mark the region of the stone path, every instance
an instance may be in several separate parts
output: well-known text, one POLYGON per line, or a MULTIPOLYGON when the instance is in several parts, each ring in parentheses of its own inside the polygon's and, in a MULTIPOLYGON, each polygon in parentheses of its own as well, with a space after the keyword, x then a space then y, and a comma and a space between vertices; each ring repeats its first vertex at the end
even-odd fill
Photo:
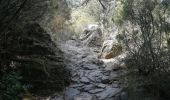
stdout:
MULTIPOLYGON (((122 98, 125 98, 121 96, 123 94, 121 89, 118 84, 119 82, 119 77, 121 73, 121 70, 113 69, 115 68, 110 68, 109 64, 113 65, 111 64, 114 62, 107 63, 107 61, 97 59, 97 54, 99 51, 99 49, 97 48, 89 48, 82 45, 81 42, 80 42, 73 40, 69 40, 71 41, 67 41, 65 44, 61 45, 61 47, 66 54, 67 58, 71 59, 71 61, 68 65, 71 71, 71 85, 65 89, 64 95, 51 98, 50 100, 127 100, 122 98)), ((116 66, 111 66, 114 67, 116 66)))

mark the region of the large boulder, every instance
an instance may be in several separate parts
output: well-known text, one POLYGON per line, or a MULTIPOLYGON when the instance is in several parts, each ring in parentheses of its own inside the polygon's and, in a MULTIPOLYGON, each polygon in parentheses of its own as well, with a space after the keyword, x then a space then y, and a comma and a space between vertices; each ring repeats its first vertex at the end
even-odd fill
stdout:
POLYGON ((120 44, 116 43, 112 40, 108 40, 104 42, 100 53, 98 57, 99 58, 110 59, 115 57, 121 54, 122 52, 122 46, 120 44))
POLYGON ((102 46, 103 39, 102 34, 102 32, 100 28, 96 25, 89 25, 83 32, 80 36, 79 38, 83 43, 85 45, 91 47, 95 47, 102 46))

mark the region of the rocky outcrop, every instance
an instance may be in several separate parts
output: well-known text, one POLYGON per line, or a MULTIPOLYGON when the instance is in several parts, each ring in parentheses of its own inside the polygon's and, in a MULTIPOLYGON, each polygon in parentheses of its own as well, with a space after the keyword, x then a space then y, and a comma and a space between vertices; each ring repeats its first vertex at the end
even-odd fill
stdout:
POLYGON ((90 26, 84 30, 85 31, 81 34, 79 39, 84 43, 82 44, 89 46, 90 47, 94 47, 101 46, 103 42, 102 32, 100 28, 96 25, 92 25, 90 26))
POLYGON ((98 57, 99 58, 110 59, 115 57, 121 54, 122 53, 122 49, 123 49, 121 45, 112 41, 113 40, 108 40, 104 42, 100 53, 98 57))
MULTIPOLYGON (((25 84, 31 85, 31 89, 30 87, 29 90, 36 93, 47 94, 54 91, 58 90, 62 90, 69 82, 69 73, 67 69, 66 68, 66 60, 63 56, 65 55, 63 53, 58 47, 51 39, 50 35, 46 33, 46 32, 39 24, 35 23, 29 23, 22 26, 16 26, 14 25, 4 37, 7 37, 5 38, 1 38, 0 42, 1 50, 6 52, 1 52, 0 56, 5 55, 9 58, 6 61, 7 66, 11 66, 10 67, 5 69, 8 70, 12 70, 19 71, 23 78, 24 85, 25 84), (7 44, 8 46, 4 45, 2 44, 7 44)), ((0 61, 3 60, 2 57, 0 61)))

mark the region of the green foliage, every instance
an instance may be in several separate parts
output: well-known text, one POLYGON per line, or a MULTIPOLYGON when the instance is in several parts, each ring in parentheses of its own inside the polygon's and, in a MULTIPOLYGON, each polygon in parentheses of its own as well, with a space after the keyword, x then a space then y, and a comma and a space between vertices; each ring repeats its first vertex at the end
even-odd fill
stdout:
POLYGON ((98 1, 96 0, 92 0, 86 5, 72 10, 70 23, 71 23, 70 29, 71 29, 77 34, 75 35, 79 35, 83 31, 84 27, 88 25, 89 24, 97 24, 98 20, 99 22, 101 11, 101 7, 98 1))
MULTIPOLYGON (((126 59, 126 63, 127 63, 129 68, 128 70, 128 74, 125 74, 124 79, 123 79, 125 83, 124 84, 125 91, 127 92, 129 96, 129 100, 137 100, 135 99, 142 100, 169 100, 170 97, 169 96, 170 91, 169 90, 170 86, 169 81, 170 83, 170 74, 169 72, 159 71, 155 72, 152 74, 146 76, 144 75, 139 74, 139 71, 135 66, 138 66, 139 62, 135 62, 134 58, 132 57, 128 59, 126 59), (133 65, 133 67, 130 68, 130 65, 133 65)), ((140 63, 146 63, 141 61, 140 63)), ((161 67, 165 67, 163 64, 161 67)), ((146 64, 142 64, 145 65, 146 67, 146 64)))
POLYGON ((91 16, 95 18, 94 19, 95 21, 99 21, 100 19, 101 14, 102 12, 102 8, 98 0, 93 0, 89 1, 89 3, 85 6, 83 8, 83 12, 86 13, 91 16))
POLYGON ((83 12, 84 9, 79 9, 75 11, 74 11, 71 16, 72 16, 71 24, 72 22, 71 28, 75 30, 73 31, 77 34, 79 34, 83 32, 84 27, 88 25, 89 24, 93 24, 98 22, 96 21, 94 16, 92 16, 87 13, 83 12))
POLYGON ((112 21, 117 25, 122 25, 123 23, 123 19, 125 11, 123 10, 124 6, 122 2, 121 1, 117 1, 116 3, 115 12, 112 18, 112 21))
POLYGON ((9 73, 5 75, 4 75, 0 83, 0 99, 3 100, 20 100, 21 98, 21 94, 25 94, 23 93, 27 90, 26 86, 21 83, 22 79, 23 79, 22 76, 21 76, 15 72, 11 72, 9 73))
MULTIPOLYGON (((167 54, 165 47, 161 46, 164 45, 164 41, 169 33, 165 30, 164 26, 168 25, 165 23, 167 23, 165 19, 166 12, 162 13, 160 6, 159 3, 155 3, 155 4, 150 0, 145 0, 143 1, 136 1, 125 3, 128 7, 131 6, 131 10, 125 10, 125 11, 127 14, 127 16, 125 16, 125 20, 130 22, 131 24, 132 30, 125 29, 125 34, 127 38, 127 35, 130 36, 131 40, 132 41, 137 45, 136 49, 132 48, 129 48, 129 50, 131 50, 133 55, 136 60, 144 60, 143 62, 149 66, 147 69, 151 68, 153 73, 157 68, 158 65, 159 67, 159 63, 157 66, 157 62, 161 63, 163 58, 161 57, 166 57, 168 56, 162 54, 167 54), (159 20, 156 18, 159 17, 159 20), (138 31, 137 33, 135 32, 138 31), (156 15, 155 13, 156 11, 156 15), (158 59, 159 57, 159 61, 158 59)), ((147 66, 139 65, 140 66, 145 69, 144 67, 148 67, 147 66)), ((141 64, 140 61, 137 63, 141 64)))
MULTIPOLYGON (((151 96, 158 98, 153 100, 160 100, 161 98, 168 99, 170 98, 167 94, 168 93, 169 85, 166 83, 170 82, 169 77, 165 75, 169 75, 170 62, 170 56, 169 54, 167 41, 169 38, 169 32, 167 31, 168 23, 168 16, 167 18, 168 11, 167 13, 168 5, 166 8, 162 7, 162 3, 158 0, 154 1, 150 0, 138 0, 140 1, 132 0, 125 0, 121 2, 123 5, 123 17, 121 17, 121 21, 122 19, 124 23, 123 23, 121 28, 123 28, 124 32, 122 33, 123 37, 122 39, 119 35, 118 38, 121 38, 126 46, 130 54, 127 58, 126 61, 129 71, 130 74, 127 77, 126 81, 128 85, 127 88, 129 89, 128 93, 132 94, 139 89, 141 93, 140 92, 140 96, 146 92, 150 94, 150 98, 151 96), (163 82, 162 77, 169 79, 165 81, 167 82, 163 82), (140 89, 145 89, 141 91, 140 89), (163 88, 163 87, 167 87, 168 88, 163 88), (130 80, 135 79, 132 81, 130 80)), ((145 98, 142 99, 145 100, 145 98)), ((131 99, 134 100, 136 99, 131 99)))
POLYGON ((64 25, 65 25, 65 21, 70 19, 70 12, 71 10, 68 6, 66 2, 67 1, 61 0, 51 0, 48 6, 47 13, 46 11, 45 18, 46 18, 45 23, 42 19, 43 24, 50 29, 51 29, 52 32, 57 32, 65 28, 64 25))

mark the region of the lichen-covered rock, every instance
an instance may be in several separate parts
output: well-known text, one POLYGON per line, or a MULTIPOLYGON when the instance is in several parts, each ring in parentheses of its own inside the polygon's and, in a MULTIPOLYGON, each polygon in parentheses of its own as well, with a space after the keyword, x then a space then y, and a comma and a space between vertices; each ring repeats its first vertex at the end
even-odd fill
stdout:
POLYGON ((117 43, 114 43, 111 39, 110 41, 106 41, 104 42, 100 53, 98 57, 100 58, 109 59, 113 58, 121 54, 123 49, 121 45, 117 43))
POLYGON ((86 29, 84 31, 80 36, 80 38, 79 38, 83 43, 84 44, 90 47, 94 47, 101 46, 103 42, 102 32, 100 28, 96 26, 93 26, 89 27, 86 29))

